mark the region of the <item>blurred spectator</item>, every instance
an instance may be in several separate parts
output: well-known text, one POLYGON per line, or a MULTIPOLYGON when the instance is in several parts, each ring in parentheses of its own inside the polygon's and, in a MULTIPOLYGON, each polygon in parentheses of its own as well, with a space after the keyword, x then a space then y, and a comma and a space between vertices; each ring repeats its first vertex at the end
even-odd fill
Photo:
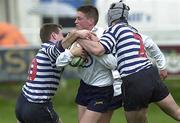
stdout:
POLYGON ((12 25, 8 23, 0 23, 0 47, 4 47, 9 48, 19 46, 21 47, 22 45, 23 47, 28 45, 28 42, 27 41, 23 36, 16 26, 12 25))

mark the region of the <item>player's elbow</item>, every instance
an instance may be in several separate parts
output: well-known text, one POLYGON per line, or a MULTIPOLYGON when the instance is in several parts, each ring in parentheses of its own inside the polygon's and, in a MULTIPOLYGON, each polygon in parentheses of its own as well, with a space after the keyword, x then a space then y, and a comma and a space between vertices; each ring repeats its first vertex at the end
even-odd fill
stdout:
POLYGON ((114 63, 108 63, 110 64, 106 64, 106 68, 111 69, 109 70, 114 70, 116 68, 117 64, 116 63, 112 64, 114 63))
POLYGON ((114 70, 117 66, 117 60, 116 60, 112 62, 111 65, 111 69, 114 70))
POLYGON ((114 70, 117 66, 117 60, 115 58, 114 61, 112 57, 112 60, 109 62, 108 62, 106 66, 108 67, 108 69, 114 70))

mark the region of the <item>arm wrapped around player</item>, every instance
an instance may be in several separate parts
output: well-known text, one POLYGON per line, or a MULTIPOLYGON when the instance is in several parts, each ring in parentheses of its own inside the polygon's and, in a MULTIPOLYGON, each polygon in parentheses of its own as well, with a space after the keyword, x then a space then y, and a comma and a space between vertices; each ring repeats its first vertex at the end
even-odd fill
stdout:
POLYGON ((67 36, 63 39, 62 44, 63 48, 66 49, 70 47, 78 38, 81 38, 88 39, 88 37, 91 37, 89 36, 93 34, 89 31, 87 30, 71 30, 73 31, 69 32, 67 36))

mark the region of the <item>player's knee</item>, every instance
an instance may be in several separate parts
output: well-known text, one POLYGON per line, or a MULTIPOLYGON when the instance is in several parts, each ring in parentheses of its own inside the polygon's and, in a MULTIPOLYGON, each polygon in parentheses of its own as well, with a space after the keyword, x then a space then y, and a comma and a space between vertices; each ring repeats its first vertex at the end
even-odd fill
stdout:
POLYGON ((127 113, 126 111, 126 116, 128 123, 145 123, 147 120, 147 113, 146 109, 141 109, 141 110, 130 112, 127 113))
POLYGON ((146 120, 147 116, 146 114, 139 114, 138 116, 137 114, 137 119, 138 121, 142 121, 146 120))
POLYGON ((180 107, 177 111, 177 115, 175 116, 177 116, 176 120, 179 121, 180 121, 180 107))
POLYGON ((147 119, 147 109, 145 108, 146 109, 142 109, 139 111, 138 112, 137 116, 136 114, 137 118, 136 116, 138 122, 141 123, 145 123, 145 122, 147 119))
POLYGON ((179 108, 173 112, 171 116, 172 118, 178 121, 180 121, 180 108, 179 108))

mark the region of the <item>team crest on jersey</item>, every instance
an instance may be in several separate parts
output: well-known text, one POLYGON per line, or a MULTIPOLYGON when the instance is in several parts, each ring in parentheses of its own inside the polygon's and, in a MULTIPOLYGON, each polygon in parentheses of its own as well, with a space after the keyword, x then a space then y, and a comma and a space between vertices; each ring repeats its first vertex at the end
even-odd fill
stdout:
POLYGON ((93 59, 91 55, 88 55, 84 62, 85 63, 81 65, 81 67, 86 68, 92 65, 93 63, 93 59))

